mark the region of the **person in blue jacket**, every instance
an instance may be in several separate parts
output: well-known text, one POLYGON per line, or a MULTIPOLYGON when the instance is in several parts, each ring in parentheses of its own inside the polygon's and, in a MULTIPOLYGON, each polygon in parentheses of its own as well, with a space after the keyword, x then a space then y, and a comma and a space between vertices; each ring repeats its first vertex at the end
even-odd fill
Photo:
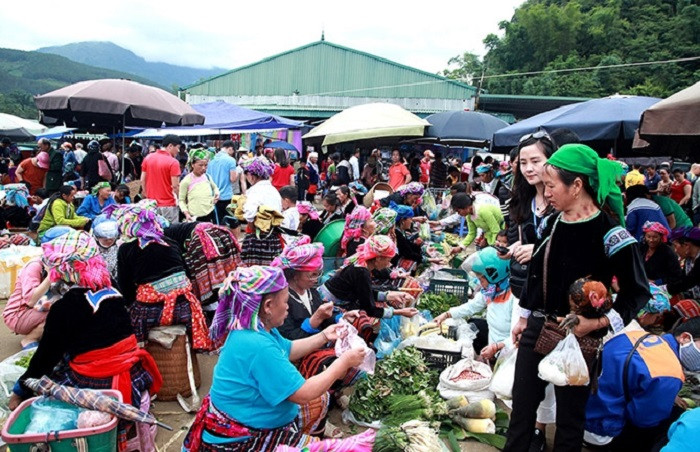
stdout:
POLYGON ((626 450, 643 451, 658 450, 666 441, 666 433, 669 427, 683 412, 677 395, 685 380, 684 369, 691 372, 700 372, 700 317, 695 317, 676 327, 671 334, 660 336, 649 334, 644 331, 631 331, 612 338, 604 346, 602 356, 602 372, 598 380, 598 388, 587 401, 584 441, 594 445, 608 445, 609 450, 626 450))
POLYGON ((104 181, 96 184, 92 189, 91 194, 87 195, 80 206, 77 210, 77 214, 88 218, 92 220, 97 216, 101 214, 103 209, 108 206, 116 203, 112 196, 111 186, 109 182, 104 181))

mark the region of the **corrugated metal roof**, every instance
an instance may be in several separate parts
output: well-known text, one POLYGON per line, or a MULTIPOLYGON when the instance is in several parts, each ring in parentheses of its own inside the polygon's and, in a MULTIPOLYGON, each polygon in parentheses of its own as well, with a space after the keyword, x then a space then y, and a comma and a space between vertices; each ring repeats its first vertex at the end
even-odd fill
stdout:
POLYGON ((524 119, 546 111, 552 110, 561 106, 590 100, 590 98, 576 97, 560 97, 538 96, 516 95, 481 94, 479 97, 477 109, 490 113, 505 113, 513 115, 516 119, 524 119))
POLYGON ((262 60, 188 86, 181 89, 192 95, 227 96, 238 95, 255 95, 260 96, 281 95, 367 97, 469 99, 475 92, 475 88, 460 82, 394 62, 368 53, 348 48, 322 40, 262 60))

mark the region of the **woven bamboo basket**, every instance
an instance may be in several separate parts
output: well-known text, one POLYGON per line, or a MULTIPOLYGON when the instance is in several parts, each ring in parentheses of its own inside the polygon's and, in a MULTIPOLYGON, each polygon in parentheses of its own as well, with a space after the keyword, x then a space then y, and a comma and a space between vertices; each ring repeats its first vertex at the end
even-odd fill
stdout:
MULTIPOLYGON (((184 335, 179 335, 173 344, 170 350, 155 342, 148 342, 146 349, 153 357, 163 378, 163 383, 160 390, 157 394, 159 400, 166 401, 175 401, 178 393, 185 397, 190 397, 192 394, 190 387, 187 368, 186 339, 184 335)), ((201 376, 197 356, 194 352, 191 352, 193 370, 196 388, 199 388, 201 384, 201 376)))

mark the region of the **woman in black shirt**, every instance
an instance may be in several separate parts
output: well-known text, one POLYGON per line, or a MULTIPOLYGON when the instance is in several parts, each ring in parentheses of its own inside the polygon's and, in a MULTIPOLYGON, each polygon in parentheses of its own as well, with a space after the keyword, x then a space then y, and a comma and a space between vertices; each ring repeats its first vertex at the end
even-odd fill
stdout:
MULTIPOLYGON (((574 332, 578 336, 592 334, 601 338, 609 328, 617 332, 633 319, 650 298, 649 288, 641 257, 635 239, 617 222, 624 220, 622 197, 616 182, 621 169, 616 162, 600 159, 595 151, 584 145, 570 144, 562 147, 551 157, 542 174, 546 197, 550 204, 561 213, 549 217, 543 228, 542 237, 536 242, 526 283, 520 301, 521 316, 513 330, 513 340, 519 345, 513 390, 513 408, 505 451, 525 451, 529 449, 538 406, 543 397, 547 382, 538 377, 538 365, 544 356, 533 351, 547 316, 563 317, 570 313, 568 289, 575 280, 585 276, 610 286, 613 276, 617 277, 620 290, 611 311, 600 319, 589 319, 579 316, 574 332)), ((555 391, 557 406, 557 429, 554 442, 554 450, 580 451, 583 437, 586 402, 591 389, 587 386, 556 386, 555 391)))

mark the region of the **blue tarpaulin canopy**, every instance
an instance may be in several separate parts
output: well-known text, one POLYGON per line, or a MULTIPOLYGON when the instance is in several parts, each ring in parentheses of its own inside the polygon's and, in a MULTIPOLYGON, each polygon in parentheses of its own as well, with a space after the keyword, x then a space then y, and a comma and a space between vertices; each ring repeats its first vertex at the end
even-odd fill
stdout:
POLYGON ((609 97, 578 103, 566 105, 551 111, 542 113, 497 131, 493 136, 492 147, 510 147, 517 146, 521 137, 542 128, 548 132, 561 128, 566 128, 572 130, 580 137, 581 141, 614 140, 621 138, 625 140, 632 140, 639 125, 641 114, 649 107, 660 101, 660 99, 651 97, 614 95, 609 97))
POLYGON ((221 101, 191 105, 197 112, 205 116, 204 124, 195 127, 211 129, 280 129, 298 128, 303 124, 302 122, 258 111, 245 108, 221 101))
POLYGON ((489 114, 479 112, 458 110, 456 111, 449 111, 433 114, 425 118, 431 125, 426 131, 425 136, 422 140, 434 140, 444 143, 472 145, 482 147, 491 140, 495 132, 508 126, 508 123, 489 114))

